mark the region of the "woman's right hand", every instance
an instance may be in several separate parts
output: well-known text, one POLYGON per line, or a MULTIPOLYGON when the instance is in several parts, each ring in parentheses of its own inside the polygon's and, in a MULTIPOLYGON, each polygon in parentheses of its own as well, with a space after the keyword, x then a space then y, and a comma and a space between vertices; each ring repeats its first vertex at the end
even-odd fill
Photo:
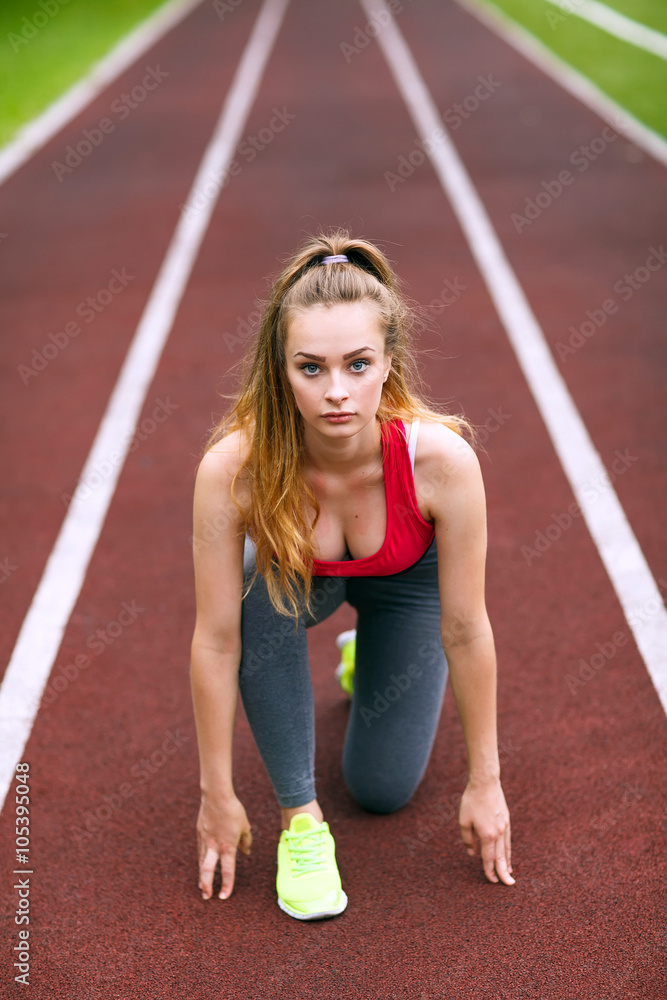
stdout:
POLYGON ((222 899, 228 898, 233 891, 235 872, 237 848, 246 856, 250 855, 252 840, 251 828, 243 805, 236 797, 214 800, 202 795, 197 824, 199 875, 199 885, 203 899, 210 899, 213 892, 213 881, 218 859, 221 865, 222 883, 218 896, 222 899))

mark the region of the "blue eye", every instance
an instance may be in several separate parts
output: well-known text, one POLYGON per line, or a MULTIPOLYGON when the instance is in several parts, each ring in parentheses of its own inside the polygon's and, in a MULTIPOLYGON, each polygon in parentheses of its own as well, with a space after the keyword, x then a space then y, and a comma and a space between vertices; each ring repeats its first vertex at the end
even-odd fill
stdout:
MULTIPOLYGON (((350 368, 353 373, 359 374, 366 370, 366 368, 370 366, 371 362, 366 359, 356 359, 350 363, 350 368)), ((317 375, 320 370, 320 366, 313 362, 300 365, 300 370, 310 377, 317 375)))

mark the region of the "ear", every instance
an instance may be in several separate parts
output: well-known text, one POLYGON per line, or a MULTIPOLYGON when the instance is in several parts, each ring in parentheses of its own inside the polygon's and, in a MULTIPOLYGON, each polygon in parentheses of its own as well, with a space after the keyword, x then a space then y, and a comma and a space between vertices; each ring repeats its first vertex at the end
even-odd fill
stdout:
POLYGON ((393 355, 388 353, 385 357, 385 373, 383 378, 383 382, 386 382, 389 372, 391 368, 391 363, 393 355))

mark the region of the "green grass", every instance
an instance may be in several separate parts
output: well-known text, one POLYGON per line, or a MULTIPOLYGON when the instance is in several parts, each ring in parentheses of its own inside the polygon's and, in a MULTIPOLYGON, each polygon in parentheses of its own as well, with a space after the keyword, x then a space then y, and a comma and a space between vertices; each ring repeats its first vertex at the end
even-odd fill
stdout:
POLYGON ((46 12, 38 0, 2 0, 0 7, 0 145, 6 144, 21 125, 32 119, 76 82, 126 34, 162 4, 165 0, 72 0, 61 6, 59 0, 43 0, 46 12), (44 26, 25 25, 24 17, 31 23, 36 15, 38 24, 48 18, 44 26), (34 37, 26 39, 22 32, 33 33, 34 37))
MULTIPOLYGON (((552 4, 539 0, 483 0, 483 6, 499 9, 547 45, 556 55, 586 76, 611 98, 656 132, 667 138, 667 61, 612 36, 574 15, 563 15, 563 20, 558 19, 562 12, 552 4)), ((667 10, 662 0, 613 0, 606 4, 651 27, 667 31, 667 10)))

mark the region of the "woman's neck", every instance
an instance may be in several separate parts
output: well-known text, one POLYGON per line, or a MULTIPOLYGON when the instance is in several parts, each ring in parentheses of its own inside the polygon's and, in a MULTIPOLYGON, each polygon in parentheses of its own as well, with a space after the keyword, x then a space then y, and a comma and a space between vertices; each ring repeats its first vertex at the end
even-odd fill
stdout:
POLYGON ((353 474, 370 465, 375 464, 381 459, 382 452, 381 425, 376 418, 350 438, 335 439, 318 433, 307 425, 304 429, 305 457, 305 467, 319 473, 340 476, 353 474))

